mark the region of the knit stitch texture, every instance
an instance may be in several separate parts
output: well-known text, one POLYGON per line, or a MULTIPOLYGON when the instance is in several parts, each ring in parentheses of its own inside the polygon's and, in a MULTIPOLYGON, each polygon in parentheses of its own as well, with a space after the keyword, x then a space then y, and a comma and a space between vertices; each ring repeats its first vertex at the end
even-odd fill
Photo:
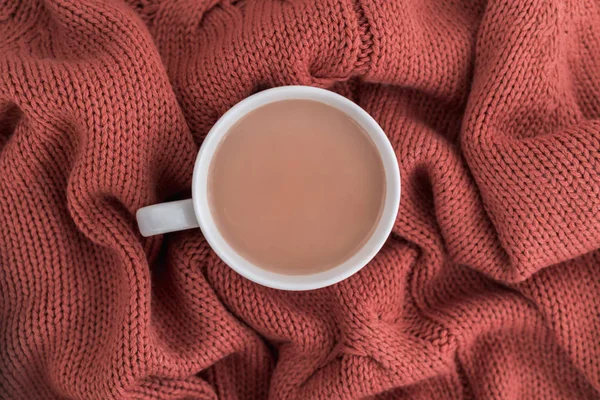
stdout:
POLYGON ((599 399, 600 391, 600 3, 591 0, 11 0, 0 1, 0 399, 471 399, 599 399), (136 231, 135 210, 149 204, 188 197, 193 165, 200 144, 214 122, 232 105, 263 88, 293 84, 319 86, 341 93, 365 108, 387 132, 400 162, 403 190, 400 211, 391 237, 379 255, 358 274, 332 287, 309 292, 283 292, 262 287, 240 277, 214 256, 198 229, 145 239, 136 231))

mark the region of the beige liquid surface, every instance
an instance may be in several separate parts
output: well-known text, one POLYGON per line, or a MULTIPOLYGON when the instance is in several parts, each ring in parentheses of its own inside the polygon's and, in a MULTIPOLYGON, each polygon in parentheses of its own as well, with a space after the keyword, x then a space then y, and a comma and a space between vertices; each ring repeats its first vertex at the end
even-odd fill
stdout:
POLYGON ((310 274, 327 270, 342 263, 354 255, 370 238, 380 218, 385 196, 385 174, 382 162, 374 143, 354 121, 341 111, 319 102, 307 100, 287 100, 266 105, 246 115, 230 129, 217 149, 210 166, 208 189, 213 217, 223 237, 240 255, 261 268, 282 274, 293 275, 310 274))

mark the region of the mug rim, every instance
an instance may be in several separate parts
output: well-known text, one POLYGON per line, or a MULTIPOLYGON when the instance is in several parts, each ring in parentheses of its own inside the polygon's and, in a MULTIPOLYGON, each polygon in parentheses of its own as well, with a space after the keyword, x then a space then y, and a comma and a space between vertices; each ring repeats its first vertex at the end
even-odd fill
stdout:
POLYGON ((276 289, 297 291, 317 289, 332 285, 341 281, 356 273, 372 260, 383 246, 393 228, 399 207, 401 188, 400 173, 397 159, 391 143, 378 123, 364 110, 354 102, 336 93, 320 88, 305 86, 282 86, 262 91, 245 98, 222 115, 209 131, 200 148, 195 162, 192 180, 192 202, 199 226, 207 242, 223 262, 239 274, 256 283, 276 289), (382 213, 375 229, 365 244, 351 257, 339 265, 325 271, 304 275, 285 275, 263 269, 247 260, 235 251, 222 236, 212 216, 208 193, 208 177, 213 156, 219 145, 232 126, 251 111, 270 103, 285 100, 313 100, 334 107, 343 112, 361 126, 375 144, 384 166, 386 191, 382 213))

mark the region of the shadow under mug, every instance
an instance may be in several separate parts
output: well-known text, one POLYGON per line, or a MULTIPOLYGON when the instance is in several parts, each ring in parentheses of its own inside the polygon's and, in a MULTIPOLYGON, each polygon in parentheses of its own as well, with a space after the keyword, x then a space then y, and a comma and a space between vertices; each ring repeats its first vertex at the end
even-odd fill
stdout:
POLYGON ((342 96, 327 90, 305 86, 283 86, 259 92, 243 100, 224 114, 211 129, 201 146, 195 164, 192 181, 192 199, 156 204, 139 209, 136 216, 140 231, 143 236, 149 236, 199 227, 208 243, 216 253, 228 266, 247 279, 268 287, 284 290, 309 290, 325 287, 336 283, 356 273, 374 257, 388 238, 396 219, 400 200, 401 184, 398 163, 393 149, 383 130, 371 116, 356 104, 342 96), (247 260, 236 252, 221 235, 210 211, 208 188, 209 167, 216 150, 224 137, 233 125, 246 115, 256 109, 267 104, 285 100, 312 100, 337 108, 354 120, 369 136, 374 143, 380 155, 384 167, 386 188, 383 210, 375 230, 364 246, 343 263, 328 270, 307 275, 290 275, 280 274, 263 269, 247 260))

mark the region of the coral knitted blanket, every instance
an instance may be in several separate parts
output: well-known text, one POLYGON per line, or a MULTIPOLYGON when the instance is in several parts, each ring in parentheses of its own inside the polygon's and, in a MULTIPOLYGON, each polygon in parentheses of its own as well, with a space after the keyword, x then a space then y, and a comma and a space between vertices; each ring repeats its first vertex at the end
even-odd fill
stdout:
POLYGON ((600 391, 600 3, 590 0, 167 0, 3 0, 0 5, 0 399, 440 399, 599 399, 600 391), (197 149, 213 123, 233 104, 264 88, 291 84, 321 86, 345 95, 366 109, 388 133, 400 163, 403 189, 400 211, 391 237, 379 255, 357 275, 329 288, 308 292, 283 292, 262 287, 240 277, 214 256, 198 229, 146 239, 139 235, 133 214, 143 205, 187 197, 197 149))

